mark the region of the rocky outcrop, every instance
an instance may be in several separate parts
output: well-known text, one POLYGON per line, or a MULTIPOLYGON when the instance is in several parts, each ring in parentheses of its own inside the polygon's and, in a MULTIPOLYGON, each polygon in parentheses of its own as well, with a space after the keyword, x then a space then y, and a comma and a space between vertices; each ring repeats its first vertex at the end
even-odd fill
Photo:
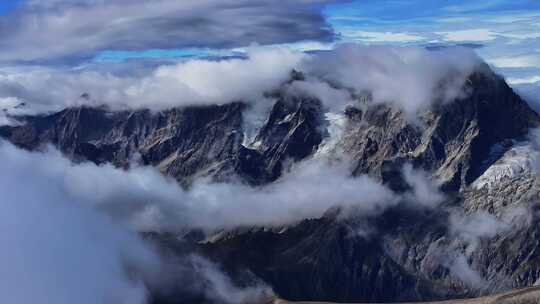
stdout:
POLYGON ((266 123, 261 129, 252 146, 263 159, 263 164, 272 180, 280 176, 283 162, 287 160, 298 161, 303 159, 313 154, 317 149, 323 138, 322 117, 322 109, 320 103, 316 100, 308 98, 303 99, 295 98, 285 98, 276 102, 270 114, 266 123))
POLYGON ((219 181, 239 176, 245 181, 252 184, 266 183, 276 179, 280 175, 283 162, 289 160, 298 161, 310 155, 322 141, 323 130, 319 129, 320 104, 313 100, 290 99, 282 98, 275 105, 268 120, 257 135, 255 143, 244 147, 243 116, 244 104, 235 103, 218 106, 195 107, 171 110, 155 113, 148 110, 114 112, 101 109, 83 107, 68 109, 52 115, 24 118, 25 123, 21 126, 9 127, 0 127, 0 135, 17 145, 29 149, 38 149, 50 143, 74 160, 87 160, 97 163, 108 162, 120 167, 127 167, 133 162, 156 167, 163 173, 176 178, 180 182, 189 184, 190 180, 198 176, 210 176, 219 181))
POLYGON ((486 71, 473 74, 467 84, 468 94, 466 98, 456 100, 450 103, 440 104, 422 114, 418 121, 410 121, 399 109, 386 105, 369 106, 365 111, 352 109, 348 111, 350 123, 342 144, 345 150, 352 155, 357 164, 355 174, 367 173, 385 179, 385 170, 391 170, 392 165, 400 165, 405 162, 410 162, 417 166, 432 172, 440 181, 443 188, 454 191, 465 188, 478 178, 490 164, 485 161, 489 159, 491 147, 506 140, 520 138, 527 135, 529 129, 538 125, 540 120, 537 114, 498 76, 486 71))
POLYGON ((279 296, 290 300, 349 302, 355 301, 368 302, 407 301, 422 298, 429 299, 435 296, 422 279, 408 271, 385 252, 379 239, 367 237, 354 221, 343 221, 331 216, 320 219, 306 220, 283 231, 277 231, 258 229, 244 233, 232 238, 228 237, 200 245, 208 256, 219 262, 234 276, 237 269, 249 269, 270 285, 279 296))
POLYGON ((203 172, 211 172, 217 176, 224 175, 235 166, 235 156, 238 152, 239 144, 242 140, 242 120, 240 103, 221 106, 214 106, 199 108, 175 109, 158 113, 153 113, 147 110, 131 112, 110 112, 104 109, 82 108, 67 109, 59 113, 48 116, 27 118, 27 123, 22 126, 4 129, 3 133, 14 143, 23 147, 34 149, 46 144, 52 144, 74 160, 88 160, 98 163, 109 162, 121 167, 127 167, 132 160, 155 166, 165 173, 183 181, 203 172))
POLYGON ((306 220, 294 226, 278 230, 266 229, 254 229, 204 242, 197 245, 203 253, 224 267, 232 277, 241 279, 243 270, 247 269, 270 285, 279 297, 299 301, 326 301, 346 303, 399 302, 438 300, 481 296, 534 285, 540 277, 540 268, 538 219, 533 216, 491 237, 480 238, 474 241, 454 233, 449 222, 449 212, 442 210, 413 210, 400 207, 388 211, 375 219, 357 219, 345 220, 334 217, 306 220))

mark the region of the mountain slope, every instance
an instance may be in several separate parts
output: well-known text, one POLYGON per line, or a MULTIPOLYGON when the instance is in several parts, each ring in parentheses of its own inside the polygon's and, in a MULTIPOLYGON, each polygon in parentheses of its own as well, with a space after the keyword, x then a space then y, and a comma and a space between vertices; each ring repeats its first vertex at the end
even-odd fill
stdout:
POLYGON ((473 73, 467 84, 467 98, 456 100, 450 103, 436 105, 433 109, 422 114, 418 122, 412 122, 400 111, 388 106, 382 105, 368 107, 366 111, 349 111, 350 125, 344 140, 344 148, 357 162, 355 173, 374 173, 384 178, 384 165, 400 164, 407 161, 432 172, 440 179, 443 187, 452 190, 458 190, 471 184, 486 168, 490 164, 483 162, 488 159, 491 147, 508 139, 513 139, 525 136, 530 128, 537 126, 540 121, 538 115, 510 89, 503 79, 489 72, 473 73))
POLYGON ((67 109, 56 114, 36 117, 25 117, 25 125, 13 127, 0 127, 0 135, 8 139, 19 146, 30 149, 36 149, 48 144, 53 145, 74 160, 89 160, 96 163, 110 162, 120 167, 127 167, 133 161, 157 167, 164 173, 186 183, 198 176, 211 176, 218 180, 225 180, 235 174, 250 183, 257 184, 274 180, 280 175, 282 162, 289 158, 300 160, 310 155, 322 139, 318 121, 319 105, 316 101, 280 99, 274 106, 267 122, 255 140, 259 143, 256 149, 243 146, 244 136, 242 117, 245 105, 236 103, 219 106, 196 107, 170 110, 152 114, 149 110, 114 112, 101 109, 83 107, 67 109))
MULTIPOLYGON (((536 175, 531 171, 496 179, 491 188, 478 187, 478 183, 497 168, 531 129, 539 125, 540 118, 502 79, 484 68, 470 76, 466 85, 467 97, 447 103, 437 103, 413 121, 394 105, 371 103, 369 99, 360 99, 345 111, 344 133, 331 149, 344 151, 354 162, 353 175, 369 174, 399 192, 406 189, 401 170, 404 163, 432 172, 447 194, 447 200, 439 209, 397 206, 376 217, 358 217, 345 220, 331 212, 321 219, 310 219, 282 229, 253 228, 222 232, 209 238, 200 237, 188 240, 194 250, 221 264, 234 279, 241 281, 246 270, 271 285, 278 295, 289 300, 313 300, 359 302, 381 302, 429 300, 481 295, 532 285, 540 278, 538 219, 533 211, 508 224, 511 228, 483 235, 457 233, 452 225, 453 215, 482 211, 502 218, 509 206, 531 208, 538 193, 536 175), (528 196, 517 198, 518 193, 514 189, 527 189, 528 196)), ((38 149, 47 144, 53 144, 75 161, 88 160, 98 163, 110 162, 120 167, 128 167, 134 162, 154 166, 188 186, 196 177, 212 177, 216 182, 237 179, 256 186, 277 180, 289 161, 300 161, 326 149, 327 137, 333 134, 322 103, 311 97, 288 96, 285 82, 283 90, 273 93, 277 100, 253 141, 245 143, 245 115, 250 106, 240 103, 176 109, 155 113, 145 110, 116 112, 86 107, 69 109, 50 115, 24 118, 21 126, 0 127, 1 136, 24 148, 38 149)), ((171 238, 157 234, 155 240, 180 255, 178 248, 184 241, 180 236, 171 238)), ((303 81, 295 72, 293 81, 303 81)), ((176 303, 176 298, 169 298, 166 303, 176 303)))
MULTIPOLYGON (((539 289, 536 287, 532 287, 513 291, 501 294, 491 296, 469 299, 452 300, 435 302, 424 302, 422 303, 441 304, 455 304, 459 303, 464 304, 504 304, 521 303, 526 304, 531 303, 536 303, 539 301, 540 293, 539 289)), ((287 301, 276 299, 273 304, 285 304, 294 303, 287 301)), ((293 302, 299 304, 329 304, 331 303, 315 302, 293 302)))

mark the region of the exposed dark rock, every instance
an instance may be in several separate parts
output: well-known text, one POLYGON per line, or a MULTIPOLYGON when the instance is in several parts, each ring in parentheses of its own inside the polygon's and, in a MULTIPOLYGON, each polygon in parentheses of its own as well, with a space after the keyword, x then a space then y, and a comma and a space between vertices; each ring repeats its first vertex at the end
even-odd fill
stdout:
POLYGON ((322 110, 319 102, 311 99, 298 99, 281 99, 274 105, 267 122, 260 131, 254 142, 255 149, 263 156, 268 173, 273 180, 281 174, 283 162, 288 159, 294 161, 298 161, 311 155, 322 141, 322 110))
POLYGON ((412 300, 418 298, 415 289, 415 279, 404 271, 402 267, 386 256, 377 241, 366 239, 356 233, 353 227, 344 222, 333 219, 324 218, 319 220, 307 220, 283 232, 259 230, 250 232, 204 245, 204 249, 210 257, 222 263, 227 269, 249 269, 266 282, 270 284, 278 295, 291 300, 321 300, 343 302, 355 300, 374 301, 412 300))
POLYGON ((367 173, 384 179, 383 169, 395 162, 397 167, 407 160, 418 167, 434 172, 441 181, 445 189, 454 191, 468 186, 487 169, 483 160, 488 159, 491 147, 507 139, 515 139, 524 137, 530 128, 538 126, 540 121, 539 116, 498 76, 486 71, 476 73, 471 76, 467 85, 469 94, 466 98, 437 106, 432 110, 422 114, 420 121, 412 122, 398 109, 385 105, 369 106, 365 112, 349 110, 347 114, 352 118, 343 142, 344 149, 353 156, 357 163, 355 174, 367 173))
POLYGON ((322 140, 319 118, 320 105, 312 100, 297 100, 281 99, 274 107, 267 122, 255 140, 260 143, 255 150, 243 146, 242 114, 245 106, 239 103, 217 106, 195 107, 153 113, 147 110, 114 112, 105 110, 85 107, 68 109, 52 115, 26 118, 22 126, 0 127, 0 135, 17 145, 29 149, 37 149, 47 144, 53 145, 74 160, 87 160, 97 163, 109 162, 120 167, 127 167, 134 159, 145 165, 151 165, 184 183, 189 183, 195 176, 211 176, 216 180, 226 180, 236 175, 253 184, 267 183, 279 177, 283 162, 289 159, 297 161, 309 156, 322 140))

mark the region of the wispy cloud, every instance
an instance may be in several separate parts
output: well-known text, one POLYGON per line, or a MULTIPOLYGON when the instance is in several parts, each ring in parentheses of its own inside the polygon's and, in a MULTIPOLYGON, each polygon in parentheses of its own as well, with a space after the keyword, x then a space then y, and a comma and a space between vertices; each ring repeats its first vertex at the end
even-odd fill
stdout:
POLYGON ((468 29, 466 30, 453 31, 441 32, 436 32, 436 34, 442 35, 445 41, 458 42, 479 42, 488 41, 496 39, 495 33, 488 29, 468 29))
POLYGON ((494 8, 502 4, 506 3, 506 0, 487 0, 480 3, 463 2, 459 4, 451 5, 442 8, 446 11, 456 13, 462 13, 478 11, 494 8))
POLYGON ((461 96, 463 83, 480 62, 478 58, 471 50, 459 48, 431 51, 418 47, 337 45, 335 50, 316 54, 308 54, 283 48, 251 48, 245 57, 225 60, 190 60, 173 64, 164 64, 140 73, 136 68, 126 73, 117 74, 110 71, 110 66, 104 72, 92 68, 80 70, 44 67, 5 68, 0 70, 0 117, 52 112, 71 106, 98 106, 105 105, 114 110, 131 109, 150 109, 156 111, 177 107, 196 105, 220 104, 241 101, 248 104, 271 103, 266 93, 285 88, 286 93, 302 92, 319 98, 325 108, 340 112, 352 101, 351 90, 358 94, 370 93, 375 103, 394 103, 412 116, 418 111, 427 108, 437 99, 449 101, 461 96), (285 84, 293 68, 305 73, 307 81, 285 84))
POLYGON ((540 57, 538 54, 530 55, 525 55, 506 57, 501 57, 490 59, 488 59, 488 62, 500 68, 525 68, 534 67, 540 68, 540 57))
POLYGON ((365 42, 370 43, 377 43, 400 42, 406 43, 411 42, 417 42, 427 39, 421 36, 412 33, 402 32, 389 32, 367 31, 360 30, 354 29, 346 29, 339 32, 344 40, 353 40, 365 42))
POLYGON ((537 76, 533 76, 521 78, 507 78, 507 81, 511 84, 517 85, 524 84, 531 84, 540 82, 540 75, 535 75, 537 76))

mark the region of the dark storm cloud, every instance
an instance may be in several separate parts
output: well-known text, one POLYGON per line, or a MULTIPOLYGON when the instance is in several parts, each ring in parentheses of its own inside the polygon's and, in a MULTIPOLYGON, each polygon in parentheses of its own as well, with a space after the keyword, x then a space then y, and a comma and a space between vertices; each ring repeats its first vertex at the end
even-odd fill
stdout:
POLYGON ((265 0, 254 1, 250 0, 157 0, 153 1, 135 0, 82 0, 78 1, 58 0, 30 0, 18 9, 0 19, 0 61, 28 61, 48 59, 69 56, 90 56, 100 50, 135 50, 197 47, 218 48, 229 48, 245 46, 255 43, 262 44, 272 44, 287 43, 305 40, 329 41, 334 39, 334 33, 321 14, 321 5, 341 0, 285 0, 281 1, 265 0))

